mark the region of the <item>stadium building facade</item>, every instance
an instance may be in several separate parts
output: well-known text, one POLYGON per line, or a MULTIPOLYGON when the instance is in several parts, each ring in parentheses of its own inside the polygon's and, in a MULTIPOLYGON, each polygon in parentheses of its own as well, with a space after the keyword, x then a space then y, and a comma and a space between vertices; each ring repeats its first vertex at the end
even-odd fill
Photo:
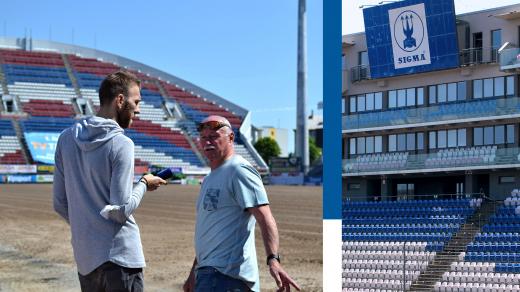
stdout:
MULTIPOLYGON (((342 126, 343 152, 343 195, 352 198, 387 200, 391 198, 413 198, 420 195, 484 193, 494 199, 504 199, 516 188, 520 188, 520 101, 519 97, 520 43, 520 4, 463 14, 455 16, 453 10, 442 17, 421 19, 420 11, 414 14, 402 12, 394 23, 387 17, 385 26, 374 22, 385 5, 390 16, 399 12, 399 4, 382 5, 365 12, 366 31, 343 36, 343 122, 342 126), (382 39, 393 39, 406 51, 410 51, 411 42, 427 42, 428 38, 415 35, 411 37, 412 29, 419 30, 421 23, 424 34, 430 34, 429 45, 430 64, 402 68, 407 62, 421 61, 424 52, 397 58, 395 47, 380 45, 382 39), (451 25, 453 37, 439 41, 441 32, 434 33, 444 27, 449 35, 451 25), (392 49, 396 58, 385 63, 384 58, 392 58, 392 49), (388 27, 394 28, 389 34, 385 31, 388 27), (397 40, 402 33, 404 40, 397 40)), ((426 6, 425 12, 435 14, 438 6, 447 5, 453 7, 453 1, 443 1, 426 6)), ((417 7, 422 1, 406 1, 417 7)))
POLYGON ((54 148, 60 132, 80 118, 97 113, 99 106, 98 89, 101 82, 107 74, 123 69, 133 72, 142 82, 142 94, 141 112, 130 128, 124 131, 134 142, 136 173, 166 167, 175 167, 188 175, 199 176, 209 173, 209 168, 198 146, 196 124, 212 113, 223 116, 230 121, 236 134, 235 149, 263 174, 268 173, 268 167, 251 144, 251 115, 249 111, 221 97, 180 78, 135 61, 105 52, 88 48, 48 41, 33 40, 26 38, 0 38, 0 182, 51 182, 54 160, 54 148))

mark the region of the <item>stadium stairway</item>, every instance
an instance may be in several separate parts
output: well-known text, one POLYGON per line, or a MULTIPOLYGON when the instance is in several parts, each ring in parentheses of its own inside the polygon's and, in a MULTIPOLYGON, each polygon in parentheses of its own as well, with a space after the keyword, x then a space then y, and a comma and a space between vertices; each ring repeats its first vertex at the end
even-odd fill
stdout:
POLYGON ((17 137, 20 142, 21 150, 23 156, 27 164, 32 164, 34 163, 30 154, 29 153, 25 138, 23 134, 23 132, 18 122, 18 121, 13 119, 11 122, 15 131, 17 137))
POLYGON ((71 81, 73 87, 75 91, 76 95, 77 98, 81 98, 83 97, 81 93, 79 84, 78 83, 77 79, 72 70, 72 68, 69 60, 67 55, 65 54, 61 54, 67 73, 71 81))
POLYGON ((432 263, 429 264, 425 271, 420 274, 416 281, 412 282, 409 291, 433 291, 435 283, 441 280, 444 273, 450 271, 451 265, 452 263, 457 261, 460 253, 466 251, 466 246, 473 240, 477 233, 481 231, 482 227, 489 222, 490 217, 495 213, 498 207, 496 202, 484 200, 481 205, 469 219, 462 225, 460 230, 456 233, 446 245, 443 250, 437 253, 432 263))

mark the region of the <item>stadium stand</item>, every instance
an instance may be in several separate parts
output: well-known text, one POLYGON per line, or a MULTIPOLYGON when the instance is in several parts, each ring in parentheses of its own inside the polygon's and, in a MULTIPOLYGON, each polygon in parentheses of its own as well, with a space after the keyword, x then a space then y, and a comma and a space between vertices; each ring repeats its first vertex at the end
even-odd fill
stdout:
MULTIPOLYGON (((74 123, 75 119, 95 113, 99 108, 98 88, 105 75, 128 67, 94 58, 88 58, 68 53, 42 52, 8 49, 0 49, 0 80, 4 95, 9 97, 15 105, 9 107, 19 110, 14 112, 2 112, 2 132, 0 146, 0 163, 19 164, 28 163, 23 154, 26 147, 23 133, 45 132, 50 133, 57 133, 74 123), (17 134, 15 130, 19 126, 21 133, 17 134)), ((185 89, 180 86, 134 69, 127 69, 136 74, 142 81, 140 113, 130 128, 124 133, 135 141, 135 165, 153 167, 181 167, 186 171, 197 174, 207 173, 208 167, 197 146, 196 124, 211 113, 226 116, 232 124, 237 135, 237 152, 242 155, 263 173, 267 171, 266 163, 258 160, 259 156, 241 142, 239 129, 243 118, 217 102, 185 89), (174 113, 167 106, 171 104, 175 107, 174 113)))

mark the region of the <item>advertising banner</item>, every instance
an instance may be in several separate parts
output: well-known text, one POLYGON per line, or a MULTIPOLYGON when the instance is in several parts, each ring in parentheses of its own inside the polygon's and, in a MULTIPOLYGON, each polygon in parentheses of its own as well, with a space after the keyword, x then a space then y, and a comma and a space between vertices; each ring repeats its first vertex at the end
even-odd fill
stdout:
POLYGON ((33 132, 25 133, 24 134, 29 150, 34 161, 54 165, 54 157, 57 143, 60 133, 33 132))

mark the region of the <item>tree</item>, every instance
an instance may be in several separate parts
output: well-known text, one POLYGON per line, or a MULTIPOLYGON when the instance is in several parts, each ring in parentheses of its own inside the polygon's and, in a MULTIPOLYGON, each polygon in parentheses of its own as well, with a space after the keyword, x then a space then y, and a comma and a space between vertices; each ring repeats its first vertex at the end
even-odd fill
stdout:
POLYGON ((259 139, 258 139, 256 143, 254 145, 255 148, 266 163, 269 163, 269 160, 273 157, 277 157, 280 155, 281 151, 279 146, 275 140, 269 137, 264 137, 259 139))
POLYGON ((322 149, 317 146, 313 137, 309 137, 309 159, 311 166, 322 154, 322 149))

